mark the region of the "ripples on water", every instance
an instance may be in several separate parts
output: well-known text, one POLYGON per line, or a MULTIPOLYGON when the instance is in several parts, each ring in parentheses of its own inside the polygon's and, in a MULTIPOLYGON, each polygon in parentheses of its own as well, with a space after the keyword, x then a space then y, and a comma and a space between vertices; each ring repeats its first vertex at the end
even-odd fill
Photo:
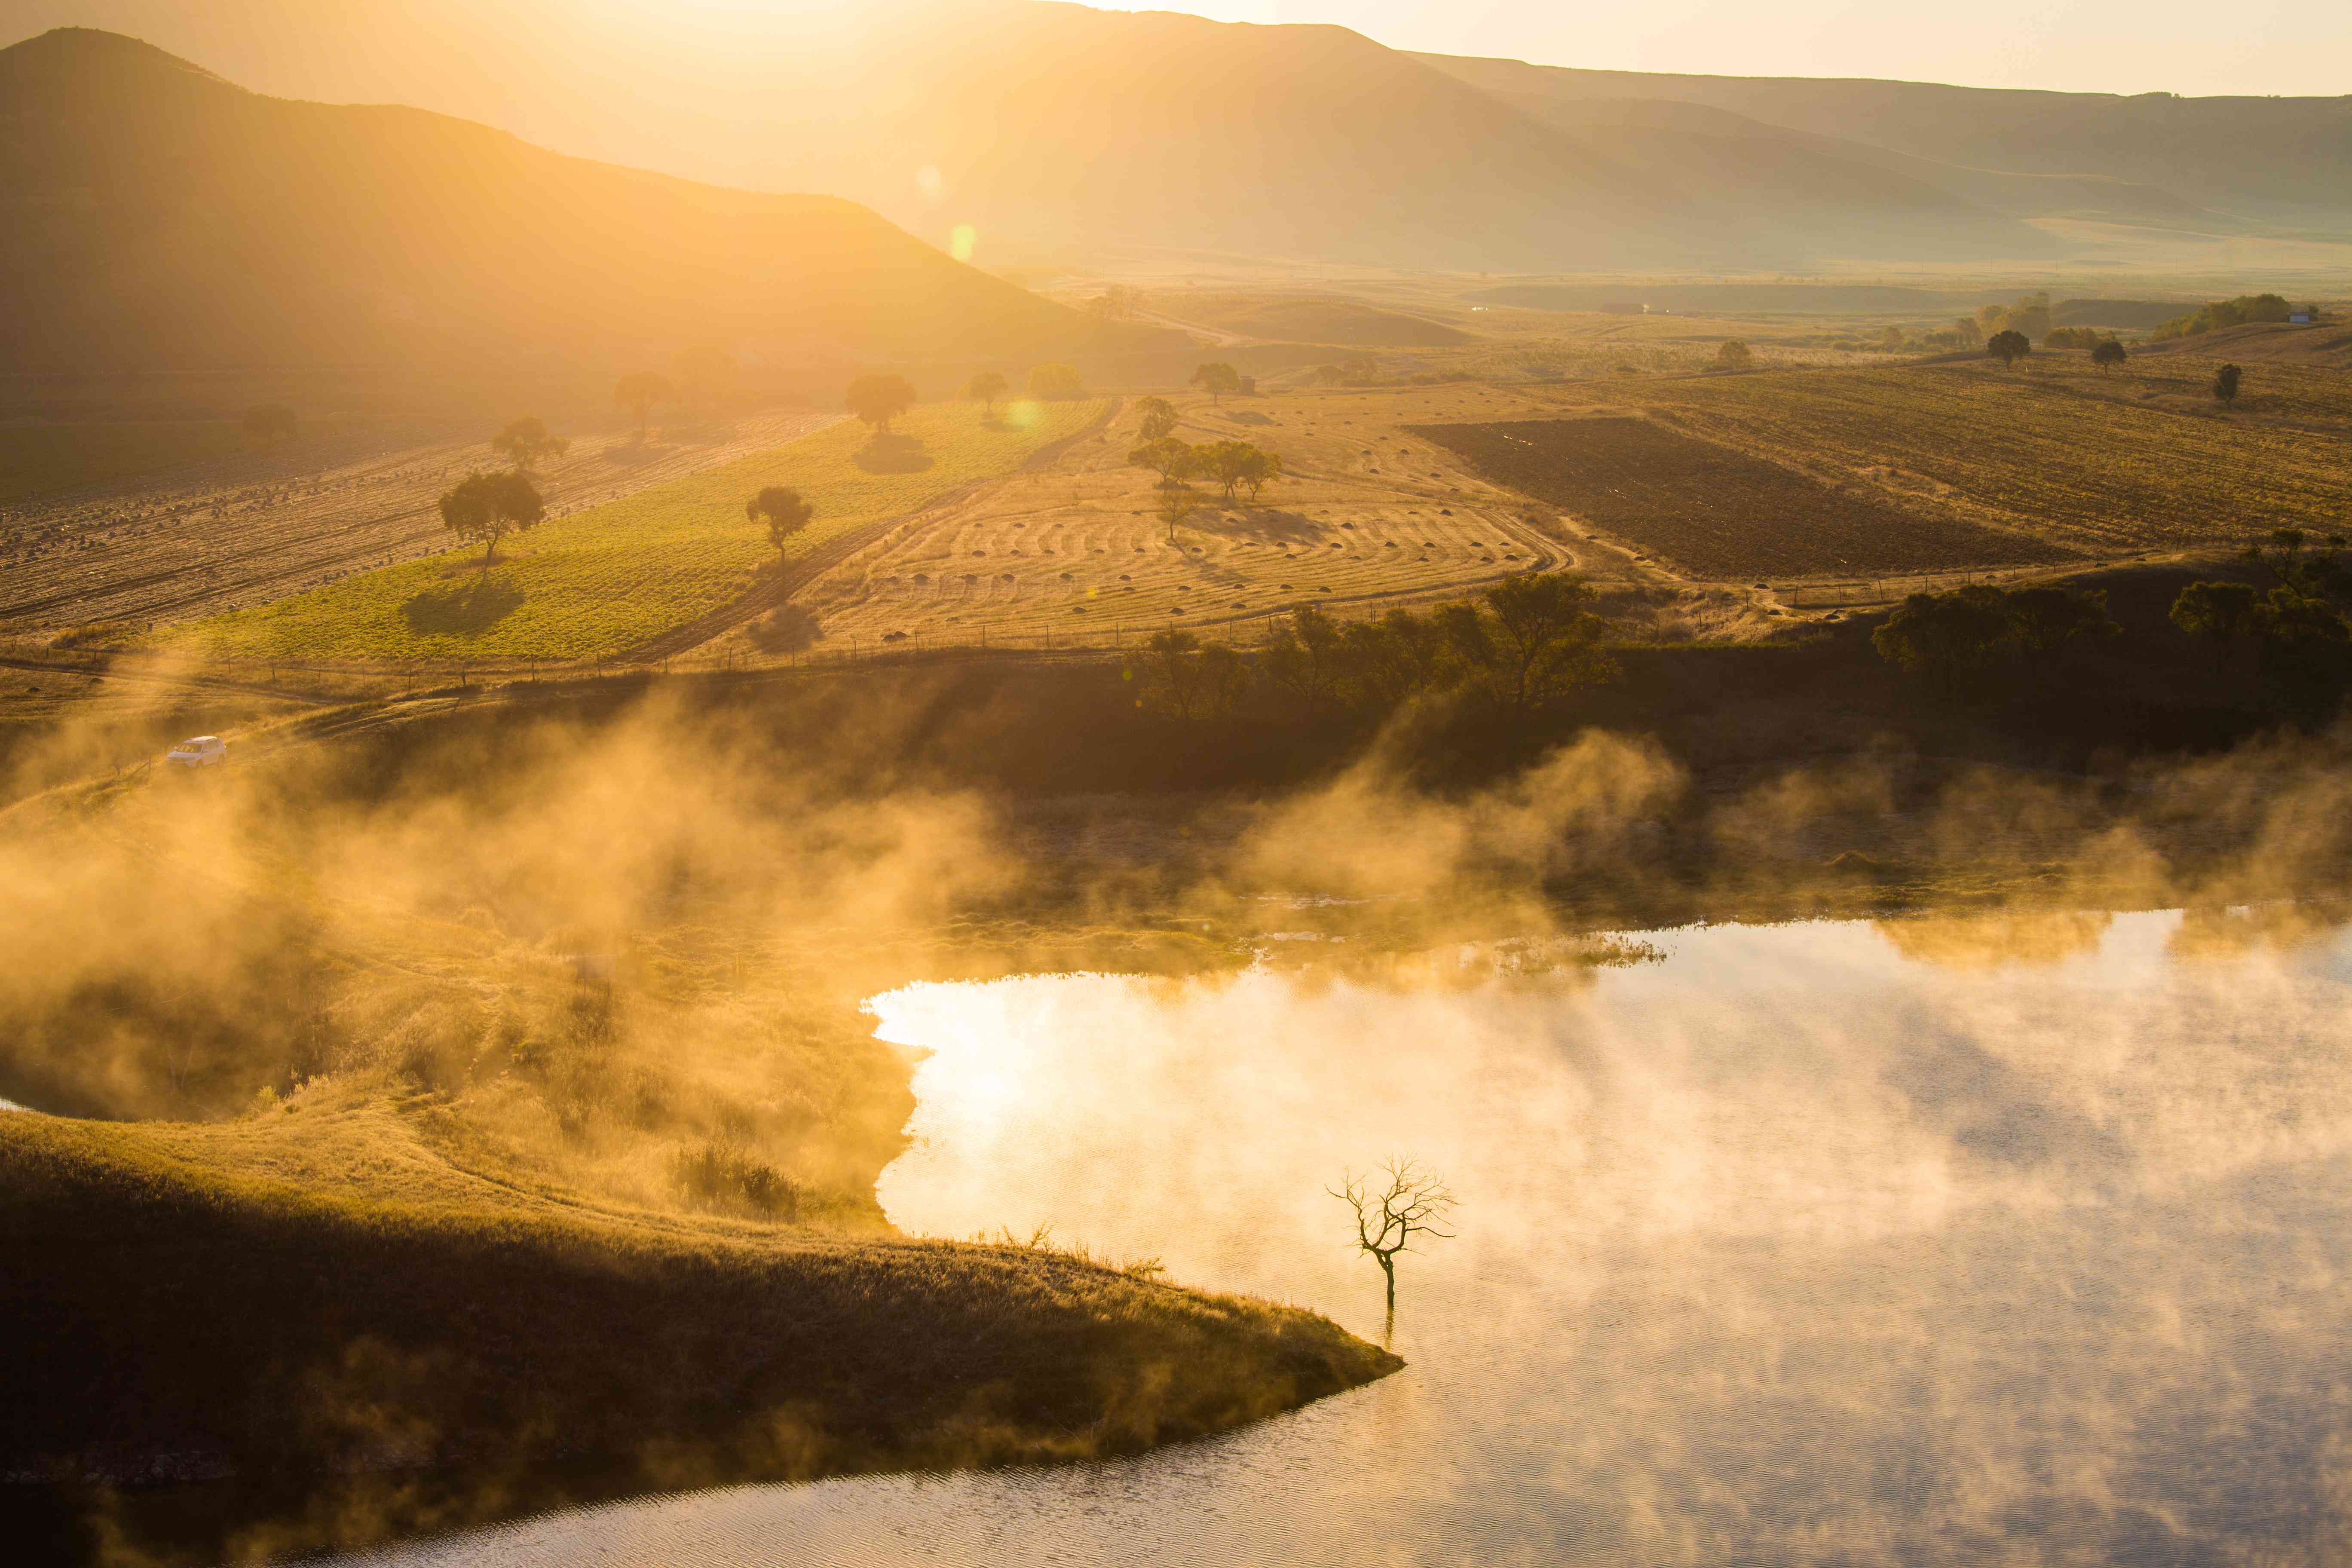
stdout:
POLYGON ((1253 1429, 1137 1460, 1075 1468, 742 1489, 591 1509, 381 1554, 401 1563, 1515 1563, 2343 1562, 2352 1459, 2352 1340, 2345 1195, 2352 1164, 2347 942, 2333 933, 2282 949, 2243 940, 2252 920, 2063 917, 2023 934, 1995 923, 1826 924, 1667 933, 1664 963, 1559 982, 1496 981, 1475 968, 1408 985, 1265 973, 1181 983, 1084 976, 911 987, 875 999, 884 1037, 919 1048, 918 1146, 886 1173, 880 1198, 907 1231, 950 1237, 1039 1226, 1114 1256, 1159 1255, 1181 1281, 1298 1300, 1370 1337, 1381 1331, 1379 1270, 1349 1252, 1347 1213, 1323 1192, 1343 1167, 1408 1151, 1443 1170, 1462 1200, 1456 1239, 1400 1260, 1400 1375, 1253 1429))

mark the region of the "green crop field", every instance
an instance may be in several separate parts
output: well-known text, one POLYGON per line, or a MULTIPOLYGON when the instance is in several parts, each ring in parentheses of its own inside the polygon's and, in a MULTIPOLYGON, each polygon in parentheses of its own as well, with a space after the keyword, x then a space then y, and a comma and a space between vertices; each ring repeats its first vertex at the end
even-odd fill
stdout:
POLYGON ((2347 486, 2343 455, 2347 388, 2340 373, 2260 369, 2237 413, 2221 415, 2202 388, 2212 368, 2136 360, 2125 374, 2105 380, 2071 364, 2009 373, 1974 365, 1781 373, 1671 382, 1612 392, 1678 428, 1812 470, 1836 482, 1874 484, 1969 518, 2093 553, 2241 542, 2258 530, 2292 526, 2333 532, 2344 529, 2347 486))
POLYGON ((245 439, 238 425, 228 420, 192 421, 0 425, 0 504, 44 492, 146 472, 184 463, 229 455, 244 449, 245 439))
POLYGON ((294 597, 163 634, 165 640, 194 639, 215 658, 347 662, 488 659, 580 659, 612 656, 737 600, 775 554, 761 524, 746 521, 745 500, 768 485, 793 486, 814 506, 815 519, 786 552, 794 559, 853 530, 914 510, 951 489, 1010 473, 1042 447, 1083 430, 1105 410, 1103 400, 1021 405, 1011 419, 989 425, 971 405, 929 405, 901 416, 890 438, 877 443, 863 426, 847 422, 774 449, 550 521, 502 543, 498 562, 485 571, 479 549, 468 549, 362 574, 294 597))

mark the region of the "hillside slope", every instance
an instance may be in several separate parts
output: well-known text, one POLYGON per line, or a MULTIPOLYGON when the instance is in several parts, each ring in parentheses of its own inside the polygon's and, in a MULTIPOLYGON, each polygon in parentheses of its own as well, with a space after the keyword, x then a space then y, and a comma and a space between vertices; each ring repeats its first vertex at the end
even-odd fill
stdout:
MULTIPOLYGON (((1341 26, 1228 25, 1177 14, 1099 12, 1071 5, 1027 4, 961 12, 886 52, 908 108, 866 110, 853 138, 935 168, 947 195, 940 217, 1054 241, 1120 241, 1401 265, 1473 268, 1764 264, 1843 254, 2025 255, 2042 247, 2040 236, 1948 194, 1889 173, 1780 144, 1763 146, 1649 126, 1559 127, 1341 26)), ((866 195, 856 171, 840 168, 824 184, 866 195)))
POLYGON ((1435 68, 1492 92, 1538 119, 1568 129, 1601 125, 1637 126, 1748 145, 1750 157, 1806 156, 1828 176, 1857 184, 1874 171, 1899 201, 1918 189, 1964 200, 2011 216, 2094 216, 2143 222, 2210 220, 2214 215, 2157 185, 2097 174, 2026 174, 1962 165, 1874 145, 1845 136, 1790 129, 1705 103, 1671 99, 1589 98, 1560 93, 1549 69, 1515 61, 1423 57, 1435 68))
POLYGON ((352 89, 351 51, 412 58, 399 94, 527 130, 534 141, 763 190, 826 191, 860 202, 937 244, 968 226, 988 258, 1131 248, 1458 269, 1782 268, 1840 258, 2023 259, 2049 253, 2049 237, 1961 192, 1829 148, 1685 125, 1561 123, 1341 26, 1231 25, 1173 13, 1108 12, 1042 0, 890 0, 821 12, 745 13, 719 36, 706 20, 584 18, 550 0, 504 0, 484 12, 481 37, 545 36, 514 71, 485 82, 451 67, 442 33, 459 26, 440 0, 396 8, 381 0, 258 17, 261 0, 221 0, 229 19, 200 32, 154 12, 153 26, 227 69, 243 61, 312 93, 352 89))
POLYGON ((89 1540, 155 1525, 165 1561, 256 1561, 620 1493, 719 1482, 1112 1455, 1232 1428, 1387 1374, 1401 1363, 1306 1310, 1181 1290, 1042 1249, 906 1241, 871 1232, 647 1213, 515 1187, 467 1170, 384 1105, 352 1099, 217 1123, 109 1123, 0 1112, 0 1237, 27 1267, 0 1278, 0 1320, 17 1344, 41 1347, 0 1366, 0 1471, 68 1485, 56 1539, 19 1561, 157 1560, 89 1540), (128 1517, 72 1519, 73 1483, 219 1479, 245 1479, 214 1526, 131 1500, 128 1517))
POLYGON ((869 212, 836 197, 748 194, 569 158, 469 122, 402 108, 330 106, 260 97, 149 46, 110 34, 65 28, 0 51, 0 283, 14 308, 0 318, 0 353, 18 370, 212 370, 261 366, 460 365, 530 359, 597 365, 713 342, 761 359, 990 356, 1073 351, 1137 329, 1108 329, 952 260, 869 212))
MULTIPOLYGON (((2352 181, 2352 98, 2183 98, 2161 92, 2132 96, 1970 88, 1887 80, 1712 77, 1530 66, 1519 61, 1416 56, 1434 68, 1527 107, 1622 100, 1666 100, 1728 111, 1770 126, 1957 169, 1949 187, 1980 197, 1992 189, 1975 177, 1989 173, 2115 183, 2083 187, 2069 195, 2159 216, 2167 201, 2258 216, 2346 215, 2352 181)), ((2032 190, 2010 183, 2009 201, 2025 200, 2032 190)))

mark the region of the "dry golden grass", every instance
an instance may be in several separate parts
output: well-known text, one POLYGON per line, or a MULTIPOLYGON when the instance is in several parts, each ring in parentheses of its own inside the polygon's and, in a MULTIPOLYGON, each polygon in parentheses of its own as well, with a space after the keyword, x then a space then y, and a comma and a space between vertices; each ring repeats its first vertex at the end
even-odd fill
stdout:
POLYGON ((911 522, 843 563, 796 599, 825 627, 825 649, 870 648, 891 631, 927 640, 1033 645, 1045 639, 1104 644, 1178 625, 1248 641, 1291 605, 1318 602, 1342 613, 1460 595, 1518 570, 1575 570, 1605 576, 1628 576, 1626 559, 1559 527, 1556 513, 1474 477, 1452 456, 1399 426, 1428 418, 1479 418, 1531 405, 1511 390, 1467 385, 1390 392, 1304 392, 1214 404, 1203 397, 1178 399, 1184 440, 1246 439, 1283 457, 1287 472, 1251 502, 1244 492, 1227 507, 1213 484, 1193 482, 1203 509, 1181 525, 1173 543, 1158 511, 1159 478, 1125 461, 1139 438, 1131 409, 1099 440, 1080 443, 1046 470, 1022 474, 911 522))

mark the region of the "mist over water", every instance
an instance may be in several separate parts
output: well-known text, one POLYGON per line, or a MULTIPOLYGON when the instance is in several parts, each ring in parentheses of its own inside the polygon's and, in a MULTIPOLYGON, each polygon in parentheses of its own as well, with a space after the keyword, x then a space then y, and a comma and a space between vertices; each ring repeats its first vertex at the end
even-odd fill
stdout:
POLYGON ((1088 1468, 750 1488, 589 1510, 382 1554, 401 1563, 1883 1563, 2340 1561, 2352 1468, 2352 1344, 2344 1284, 2351 1259, 2351 940, 2333 930, 2243 911, 1696 929, 1653 936, 1661 963, 1512 979, 1471 948, 1369 982, 1297 969, 1179 982, 1087 975, 908 986, 872 1001, 883 1037, 920 1050, 915 1147, 885 1173, 879 1197, 902 1229, 945 1237, 1039 1228, 1115 1258, 1157 1257, 1185 1284, 1293 1299, 1379 1338, 1381 1281, 1327 1186, 1394 1152, 1438 1167, 1461 1199, 1456 1237, 1401 1258, 1395 1345, 1411 1364, 1384 1382, 1222 1439, 1088 1468))

